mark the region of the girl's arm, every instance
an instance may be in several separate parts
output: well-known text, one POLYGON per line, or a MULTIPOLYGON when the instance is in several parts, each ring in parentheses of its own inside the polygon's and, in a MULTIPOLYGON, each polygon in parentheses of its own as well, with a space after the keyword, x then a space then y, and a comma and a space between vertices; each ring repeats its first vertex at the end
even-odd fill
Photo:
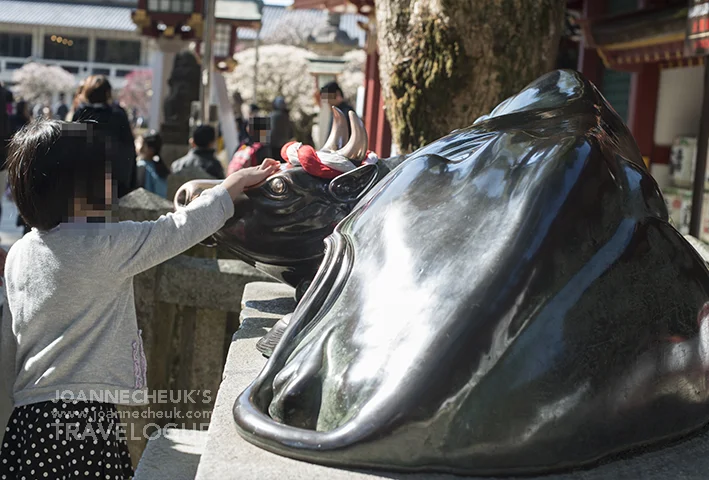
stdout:
POLYGON ((151 222, 122 222, 108 226, 111 231, 105 254, 118 276, 123 277, 132 276, 151 268, 187 250, 217 231, 233 214, 233 201, 242 193, 245 188, 259 184, 279 169, 281 163, 270 159, 259 166, 242 170, 231 175, 220 184, 204 192, 187 206, 151 222))

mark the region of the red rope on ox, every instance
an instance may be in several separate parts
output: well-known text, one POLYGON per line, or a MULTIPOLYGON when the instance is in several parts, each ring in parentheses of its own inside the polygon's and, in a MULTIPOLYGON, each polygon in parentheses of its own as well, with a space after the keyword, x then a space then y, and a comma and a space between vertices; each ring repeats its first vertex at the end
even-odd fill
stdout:
MULTIPOLYGON (((308 174, 321 178, 328 179, 332 179, 342 174, 343 173, 327 166, 322 163, 313 147, 306 145, 302 145, 297 151, 297 155, 298 161, 302 167, 308 174)), ((283 146, 280 153, 282 158, 286 161, 292 164, 287 153, 288 148, 296 142, 290 142, 283 146)))
POLYGON ((322 178, 328 179, 332 179, 342 174, 342 172, 335 170, 321 163, 314 148, 304 144, 298 151, 298 158, 304 170, 311 175, 322 178))
POLYGON ((290 163, 290 161, 287 154, 287 149, 292 145, 296 143, 298 143, 294 141, 292 141, 287 143, 281 148, 280 154, 283 160, 289 163, 290 163))

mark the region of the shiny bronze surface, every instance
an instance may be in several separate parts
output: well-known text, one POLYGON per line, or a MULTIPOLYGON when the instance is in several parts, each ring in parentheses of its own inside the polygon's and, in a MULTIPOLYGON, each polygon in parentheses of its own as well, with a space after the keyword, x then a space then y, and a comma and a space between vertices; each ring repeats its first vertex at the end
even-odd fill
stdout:
POLYGON ((234 414, 239 433, 252 443, 282 455, 337 466, 413 471, 438 471, 474 475, 539 473, 579 466, 644 445, 659 445, 697 430, 709 422, 709 272, 699 255, 671 225, 659 188, 647 171, 629 131, 595 88, 576 72, 558 71, 546 74, 470 128, 460 130, 416 152, 369 191, 328 238, 325 257, 317 276, 294 312, 283 338, 261 373, 235 402, 234 414))

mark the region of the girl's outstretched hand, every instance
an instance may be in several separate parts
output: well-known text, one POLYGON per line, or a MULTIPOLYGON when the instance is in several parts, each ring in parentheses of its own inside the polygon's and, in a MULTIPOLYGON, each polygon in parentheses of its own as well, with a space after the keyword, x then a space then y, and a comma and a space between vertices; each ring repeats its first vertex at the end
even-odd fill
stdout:
POLYGON ((263 161, 263 163, 257 166, 242 169, 230 175, 224 180, 222 184, 228 191, 233 200, 247 188, 257 185, 264 181, 268 177, 279 171, 281 163, 273 159, 268 158, 263 161))
POLYGON ((250 187, 258 184, 265 180, 268 177, 279 171, 281 163, 276 160, 267 157, 260 165, 243 169, 234 173, 243 175, 243 182, 244 187, 250 187))

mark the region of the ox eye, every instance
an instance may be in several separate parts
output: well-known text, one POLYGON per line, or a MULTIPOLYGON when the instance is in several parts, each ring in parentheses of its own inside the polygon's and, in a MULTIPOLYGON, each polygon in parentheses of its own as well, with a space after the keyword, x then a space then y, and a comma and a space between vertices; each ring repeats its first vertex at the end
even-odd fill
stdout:
POLYGON ((287 185, 285 181, 281 178, 276 177, 269 181, 268 185, 271 191, 276 195, 284 195, 287 191, 287 185))

